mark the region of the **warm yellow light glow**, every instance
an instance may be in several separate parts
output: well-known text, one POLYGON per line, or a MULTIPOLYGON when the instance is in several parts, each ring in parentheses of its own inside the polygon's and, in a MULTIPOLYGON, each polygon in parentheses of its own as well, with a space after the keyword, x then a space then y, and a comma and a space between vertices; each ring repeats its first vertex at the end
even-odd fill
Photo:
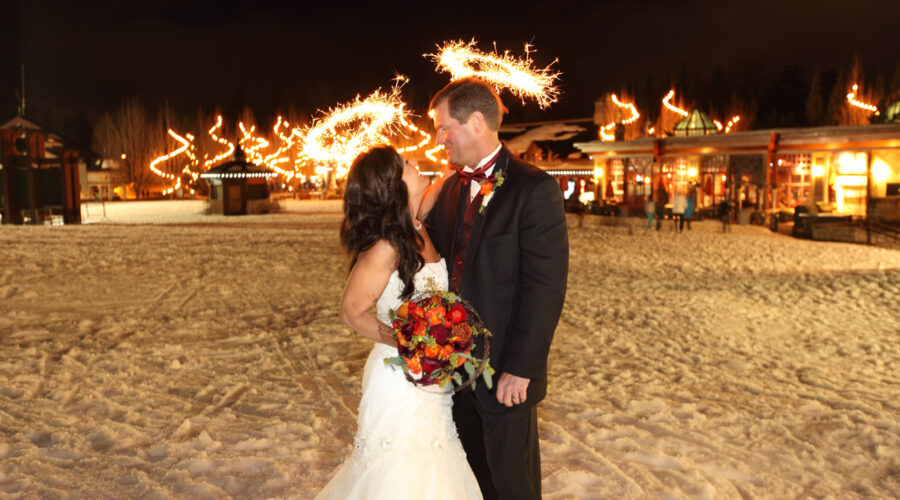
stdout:
POLYGON ((435 61, 439 70, 450 73, 452 80, 475 76, 489 83, 499 90, 504 88, 524 101, 527 97, 533 100, 543 109, 555 101, 560 90, 554 85, 560 74, 550 69, 556 61, 546 68, 540 69, 534 67, 529 55, 532 51, 531 45, 525 43, 525 54, 523 59, 515 58, 507 51, 500 55, 495 48, 494 53, 486 53, 478 50, 474 39, 467 43, 462 41, 448 42, 438 48, 438 54, 425 54, 435 61))
POLYGON ((727 181, 727 176, 723 174, 721 177, 721 179, 723 182, 727 181))
POLYGON ((836 186, 853 187, 860 187, 866 185, 866 181, 865 176, 859 175, 842 175, 836 177, 835 184, 836 186))
POLYGON ((673 88, 662 100, 663 105, 668 109, 682 116, 688 116, 688 112, 671 104, 671 100, 674 96, 675 92, 673 88))
POLYGON ((891 168, 883 161, 879 158, 874 160, 872 166, 872 176, 874 181, 878 183, 883 183, 887 181, 890 176, 891 172, 891 168))
POLYGON ((597 179, 599 179, 603 177, 604 173, 602 168, 600 167, 594 167, 593 172, 593 177, 597 179))
POLYGON ((698 169, 695 167, 691 167, 689 168, 688 169, 688 176, 694 178, 692 177, 697 177, 698 173, 698 169))
POLYGON ((740 117, 739 115, 735 115, 732 119, 727 122, 724 132, 729 133, 736 124, 740 121, 740 117))
POLYGON ((865 103, 858 100, 856 98, 858 90, 858 84, 854 83, 852 87, 852 91, 847 94, 847 100, 851 106, 863 109, 867 111, 872 112, 877 116, 880 114, 876 106, 865 103))
POLYGON ((812 173, 813 177, 820 177, 824 176, 825 170, 824 166, 818 165, 814 165, 812 168, 812 173))
POLYGON ((655 127, 650 127, 649 131, 648 129, 648 135, 649 133, 651 135, 655 133, 655 127))
POLYGON ((400 85, 395 85, 390 93, 383 93, 378 89, 363 100, 358 95, 355 100, 349 103, 336 106, 313 123, 304 133, 300 145, 302 156, 320 167, 331 166, 336 168, 336 173, 340 178, 358 154, 376 145, 385 144, 385 137, 397 130, 402 118, 408 114, 400 97, 400 85))
POLYGON ((124 160, 127 158, 126 154, 124 153, 121 154, 121 159, 124 160))
MULTIPOLYGON (((615 94, 611 94, 611 99, 614 104, 620 108, 630 110, 631 116, 621 122, 624 126, 635 122, 640 116, 640 115, 633 103, 627 103, 620 101, 615 94)), ((599 134, 602 141, 607 142, 614 141, 615 137, 614 133, 609 132, 614 130, 616 124, 615 122, 611 122, 599 128, 599 134)))
POLYGON ((620 108, 626 109, 631 112, 631 116, 621 122, 626 125, 630 124, 636 121, 640 116, 640 114, 633 103, 625 103, 620 101, 615 94, 611 94, 611 100, 620 108))

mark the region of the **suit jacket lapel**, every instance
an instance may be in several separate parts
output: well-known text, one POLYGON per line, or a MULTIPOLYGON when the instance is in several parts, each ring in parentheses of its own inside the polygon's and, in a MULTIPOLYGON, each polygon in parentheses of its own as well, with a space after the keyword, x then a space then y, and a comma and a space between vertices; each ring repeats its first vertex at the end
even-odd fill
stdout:
MULTIPOLYGON (((478 246, 480 242, 486 219, 495 203, 497 198, 503 190, 503 185, 494 190, 493 196, 489 203, 480 214, 476 212, 476 217, 474 224, 466 250, 466 254, 464 262, 465 269, 470 269, 478 246)), ((504 184, 508 179, 509 151, 503 146, 494 171, 500 173, 504 176, 504 184)))

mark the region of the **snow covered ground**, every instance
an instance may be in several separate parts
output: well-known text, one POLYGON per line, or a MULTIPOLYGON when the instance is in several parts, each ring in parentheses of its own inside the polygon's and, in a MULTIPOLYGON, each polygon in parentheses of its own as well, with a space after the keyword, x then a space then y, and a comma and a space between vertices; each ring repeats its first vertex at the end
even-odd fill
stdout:
MULTIPOLYGON (((236 217, 205 216, 202 201, 108 203, 105 218, 95 203, 81 226, 0 226, 0 498, 311 498, 350 451, 362 366, 370 345, 337 322, 337 308, 347 270, 338 242, 339 202, 284 202, 282 214, 236 217)), ((646 231, 635 218, 633 228, 606 225, 609 219, 588 216, 581 228, 571 219, 571 269, 567 301, 550 357, 550 395, 540 407, 544 496, 548 499, 591 498, 897 498, 900 491, 900 252, 870 247, 792 239, 758 227, 737 227, 724 235, 716 222, 705 222, 684 233, 646 231)))

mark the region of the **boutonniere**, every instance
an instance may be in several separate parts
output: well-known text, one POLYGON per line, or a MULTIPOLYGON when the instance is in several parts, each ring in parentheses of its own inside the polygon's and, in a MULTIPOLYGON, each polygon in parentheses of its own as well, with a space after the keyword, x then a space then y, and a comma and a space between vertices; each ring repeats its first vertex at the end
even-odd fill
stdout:
POLYGON ((478 213, 481 214, 490 201, 494 193, 504 182, 504 178, 501 172, 495 172, 480 185, 480 193, 483 197, 481 207, 480 205, 478 213))

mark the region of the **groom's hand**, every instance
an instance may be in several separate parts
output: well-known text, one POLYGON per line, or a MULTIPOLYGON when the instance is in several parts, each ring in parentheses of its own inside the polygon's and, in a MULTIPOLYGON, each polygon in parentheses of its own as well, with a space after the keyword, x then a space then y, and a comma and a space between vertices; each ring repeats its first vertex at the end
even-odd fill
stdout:
POLYGON ((527 389, 530 379, 520 377, 504 372, 501 375, 497 384, 496 399, 502 404, 508 407, 524 403, 527 397, 527 389))

